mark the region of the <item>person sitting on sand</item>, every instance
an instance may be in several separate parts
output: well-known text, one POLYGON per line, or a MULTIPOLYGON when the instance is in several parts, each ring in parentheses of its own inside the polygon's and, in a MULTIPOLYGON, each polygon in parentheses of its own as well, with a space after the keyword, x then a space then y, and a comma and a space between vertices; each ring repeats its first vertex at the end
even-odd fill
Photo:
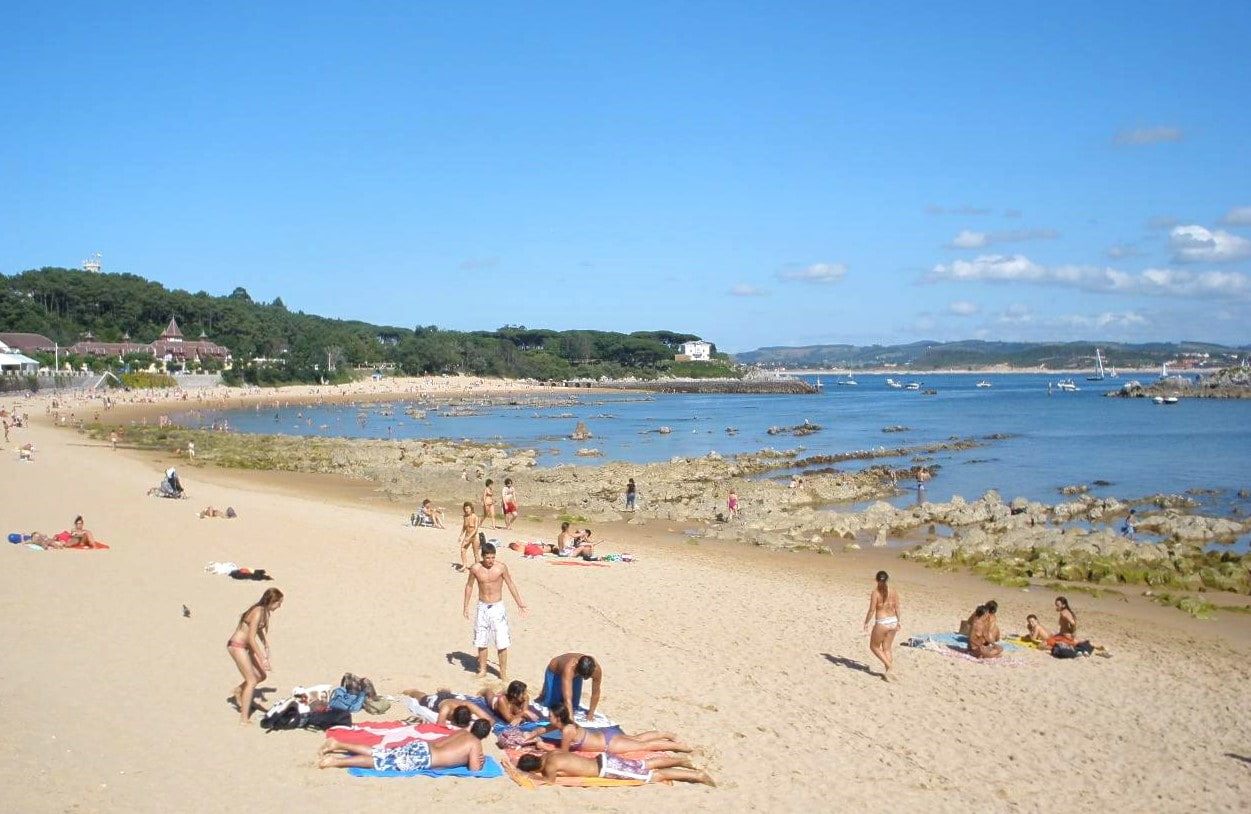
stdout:
POLYGON ((1029 614, 1026 619, 1027 625, 1027 634, 1024 638, 1036 643, 1041 644, 1045 643, 1051 636, 1047 629, 1041 625, 1037 616, 1033 614, 1029 614))
POLYGON ((981 659, 997 658, 1003 653, 1003 647, 989 640, 991 620, 991 616, 986 605, 979 605, 974 613, 970 631, 968 635, 968 652, 975 657, 981 659))
POLYGON ((560 557, 579 557, 591 562, 594 558, 594 547, 596 543, 590 541, 591 532, 588 528, 580 531, 570 531, 568 520, 561 523, 561 530, 557 537, 557 542, 552 553, 560 557))
POLYGON ((616 728, 583 728, 571 720, 564 707, 558 707, 552 710, 552 722, 530 734, 529 740, 536 740, 547 732, 559 731, 561 735, 560 749, 565 751, 602 752, 615 755, 638 751, 660 751, 691 752, 692 748, 677 740, 677 736, 672 732, 650 731, 629 735, 616 728))
POLYGON ((442 509, 433 505, 431 499, 424 499, 419 510, 420 515, 431 525, 439 529, 444 529, 444 513, 442 509))
POLYGON ((592 681, 592 692, 587 718, 593 717, 601 694, 603 679, 602 667, 592 656, 572 652, 560 655, 551 659, 545 671, 543 689, 538 703, 550 710, 563 705, 570 717, 574 716, 580 702, 583 680, 592 681))
POLYGON ((94 549, 106 547, 97 540, 92 533, 84 527, 84 518, 80 515, 75 518, 73 527, 69 533, 73 543, 65 547, 80 548, 89 548, 94 549))
POLYGON ((518 757, 517 768, 521 771, 540 776, 545 782, 554 783, 559 777, 572 777, 620 779, 647 782, 673 781, 701 783, 715 787, 713 779, 704 771, 694 769, 687 757, 683 756, 660 755, 642 760, 630 760, 602 752, 597 758, 584 757, 568 751, 552 751, 542 755, 528 754, 518 757))
POLYGON ((240 711, 240 724, 249 724, 253 703, 253 693, 257 685, 266 679, 271 667, 267 637, 268 625, 271 614, 282 605, 284 597, 282 591, 276 588, 268 588, 259 600, 241 615, 234 632, 227 641, 228 651, 243 677, 243 681, 233 690, 232 696, 240 711))
POLYGON ((442 724, 449 720, 459 706, 468 709, 469 714, 475 718, 488 720, 493 724, 496 719, 486 699, 482 696, 472 696, 452 692, 444 687, 431 694, 415 689, 404 690, 402 695, 416 700, 408 704, 409 710, 419 717, 426 718, 431 717, 414 708, 416 705, 435 714, 437 723, 442 724))
POLYGON ((403 772, 462 767, 475 771, 481 770, 486 763, 481 741, 491 732, 491 724, 484 720, 473 721, 468 731, 459 732, 432 742, 418 739, 397 747, 387 747, 382 745, 368 746, 338 742, 330 737, 318 750, 318 768, 362 768, 383 771, 403 772))
POLYGON ((524 681, 514 680, 507 685, 505 692, 501 693, 489 691, 484 691, 483 696, 491 710, 500 721, 510 725, 514 725, 527 721, 537 721, 540 717, 530 709, 530 699, 527 686, 524 681))
POLYGON ((894 679, 892 646, 899 629, 901 616, 899 596, 896 590, 888 585, 889 575, 884 571, 878 571, 875 577, 875 587, 871 593, 869 607, 864 624, 864 630, 869 631, 870 622, 873 623, 870 641, 870 650, 884 665, 883 680, 890 681, 894 679))
POLYGON ((232 519, 238 517, 236 512, 231 506, 224 510, 219 510, 210 505, 199 512, 200 520, 209 517, 213 518, 232 519))
MULTIPOLYGON (((992 599, 986 602, 984 606, 988 619, 985 624, 985 633, 988 641, 994 643, 1000 641, 1001 633, 997 621, 997 612, 998 608, 997 601, 992 599)), ((962 635, 968 636, 977 617, 976 609, 966 621, 961 624, 960 631, 962 635)))
POLYGON ((1077 624, 1075 615, 1070 606, 1066 597, 1060 596, 1055 599, 1055 609, 1059 613, 1058 624, 1058 633, 1050 638, 1048 642, 1049 648, 1056 642, 1064 642, 1070 644, 1076 644, 1076 638, 1077 624))

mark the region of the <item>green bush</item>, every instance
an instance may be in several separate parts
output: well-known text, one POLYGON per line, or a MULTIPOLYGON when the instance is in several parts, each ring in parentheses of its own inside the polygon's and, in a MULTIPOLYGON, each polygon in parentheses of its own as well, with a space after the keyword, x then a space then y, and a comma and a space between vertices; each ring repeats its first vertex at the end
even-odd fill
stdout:
POLYGON ((141 371, 123 374, 121 378, 121 385, 129 389, 148 389, 171 388, 176 386, 176 381, 171 375, 141 371))

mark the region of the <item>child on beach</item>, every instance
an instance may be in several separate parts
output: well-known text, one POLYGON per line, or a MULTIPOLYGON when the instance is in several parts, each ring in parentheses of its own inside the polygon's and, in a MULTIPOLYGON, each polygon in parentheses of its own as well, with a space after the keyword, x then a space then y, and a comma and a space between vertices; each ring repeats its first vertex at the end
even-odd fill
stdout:
POLYGON ((729 520, 732 521, 737 518, 739 510, 739 504, 738 497, 735 491, 731 490, 727 501, 728 515, 729 520))
POLYGON ((281 607, 284 595, 278 588, 268 588, 259 600, 241 615, 235 630, 227 641, 228 651, 244 679, 232 692, 232 698, 240 710, 240 725, 249 725, 253 704, 253 694, 257 685, 265 679, 272 668, 267 639, 268 625, 271 613, 281 607))

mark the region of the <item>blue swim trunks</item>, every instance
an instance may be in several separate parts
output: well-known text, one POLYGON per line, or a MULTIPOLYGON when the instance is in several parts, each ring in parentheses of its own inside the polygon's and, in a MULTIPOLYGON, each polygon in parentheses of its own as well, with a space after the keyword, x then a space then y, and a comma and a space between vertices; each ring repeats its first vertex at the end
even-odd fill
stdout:
POLYGON ((399 747, 389 748, 381 746, 375 746, 372 750, 373 765, 375 770, 382 771, 396 771, 405 772, 429 769, 431 762, 430 744, 423 740, 415 740, 399 747))

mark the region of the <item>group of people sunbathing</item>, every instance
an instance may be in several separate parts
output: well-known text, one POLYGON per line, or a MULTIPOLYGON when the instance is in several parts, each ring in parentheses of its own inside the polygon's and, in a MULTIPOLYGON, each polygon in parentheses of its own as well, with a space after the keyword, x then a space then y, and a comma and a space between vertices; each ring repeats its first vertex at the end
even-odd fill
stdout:
POLYGON ((476 772, 486 764, 482 742, 498 724, 504 726, 499 736, 500 745, 523 752, 516 760, 517 769, 553 783, 560 777, 602 777, 646 782, 668 780, 714 784, 708 773, 694 768, 686 754, 693 751, 673 733, 653 730, 630 735, 615 727, 585 727, 574 721, 573 712, 580 702, 583 682, 592 682, 588 717, 594 717, 603 678, 602 669, 593 657, 579 653, 568 653, 552 658, 545 672, 543 695, 537 702, 548 710, 548 720, 544 721, 532 703, 526 683, 514 679, 502 693, 485 688, 478 696, 459 694, 444 689, 431 693, 412 688, 403 693, 415 718, 460 730, 435 741, 415 740, 396 747, 349 744, 330 738, 318 749, 319 768, 355 767, 378 770, 410 771, 463 767, 476 772), (676 752, 639 759, 622 757, 633 752, 676 752), (558 733, 559 740, 547 737, 558 733))
MULTIPOLYGON (((1000 643, 1001 635, 997 619, 998 603, 992 599, 976 608, 967 620, 961 623, 960 633, 968 637, 968 653, 982 660, 1001 656, 1004 649, 1000 643)), ((1023 639, 1050 650, 1059 645, 1075 647, 1086 643, 1085 652, 1105 649, 1091 644, 1087 641, 1077 639, 1077 618, 1065 596, 1055 598, 1055 608, 1058 614, 1058 632, 1053 634, 1043 626, 1035 614, 1027 615, 1027 633, 1023 639)))

